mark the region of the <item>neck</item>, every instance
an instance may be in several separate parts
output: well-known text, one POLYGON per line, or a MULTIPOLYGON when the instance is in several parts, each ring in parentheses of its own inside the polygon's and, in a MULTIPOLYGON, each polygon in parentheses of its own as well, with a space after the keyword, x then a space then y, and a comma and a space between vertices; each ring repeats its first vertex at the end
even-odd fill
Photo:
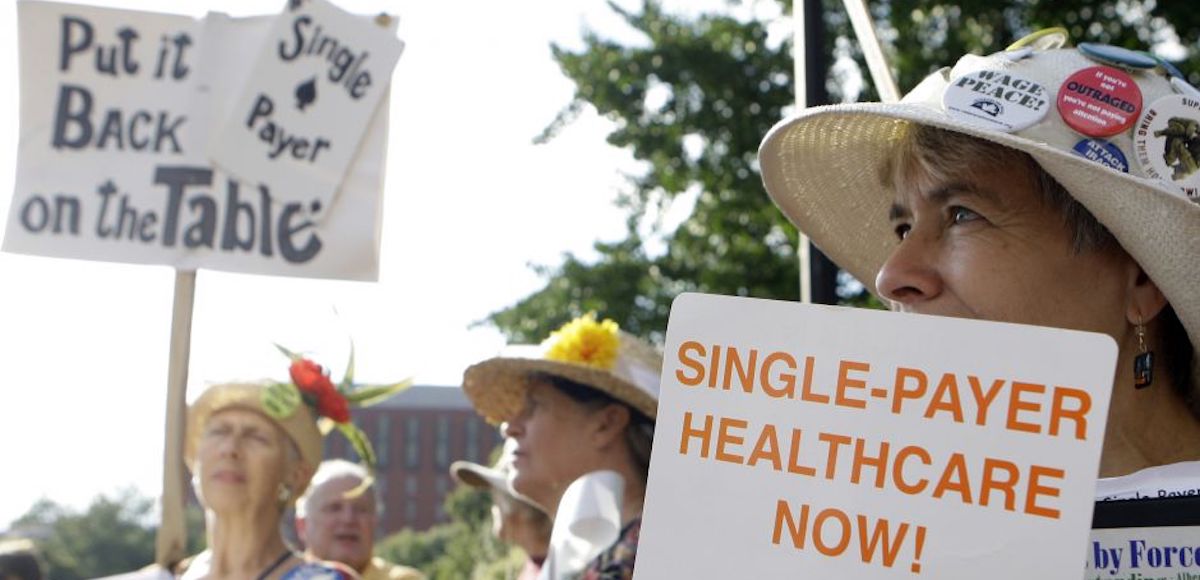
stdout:
MULTIPOLYGON (((622 464, 620 465, 608 465, 591 470, 586 473, 602 470, 611 470, 620 474, 624 481, 624 488, 621 503, 621 527, 640 516, 643 508, 645 485, 629 466, 622 464)), ((567 488, 564 487, 544 505, 553 507, 547 507, 551 520, 556 519, 559 506, 567 488)))
POLYGON ((247 510, 218 514, 208 513, 208 541, 211 558, 210 578, 256 578, 287 550, 279 531, 279 513, 273 510, 269 513, 264 513, 260 510, 247 510))
POLYGON ((1200 459, 1200 449, 1194 443, 1200 439, 1200 421, 1191 413, 1182 397, 1178 395, 1171 378, 1162 364, 1161 356, 1156 357, 1154 368, 1154 382, 1141 390, 1134 387, 1133 360, 1137 342, 1127 340, 1121 351, 1109 412, 1100 469, 1100 477, 1110 477, 1124 475, 1149 467, 1200 459))

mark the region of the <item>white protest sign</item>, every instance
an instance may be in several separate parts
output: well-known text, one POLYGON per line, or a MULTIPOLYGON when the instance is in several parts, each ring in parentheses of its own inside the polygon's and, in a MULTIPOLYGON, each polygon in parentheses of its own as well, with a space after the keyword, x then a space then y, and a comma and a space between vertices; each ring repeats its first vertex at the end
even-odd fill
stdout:
POLYGON ((245 181, 264 184, 281 200, 330 204, 382 98, 386 95, 392 72, 403 47, 386 18, 382 25, 343 11, 324 0, 295 0, 275 21, 261 46, 249 54, 258 54, 252 71, 208 148, 214 163, 245 181))
POLYGON ((1105 579, 1114 580, 1200 580, 1200 525, 1171 527, 1125 528, 1093 530, 1089 543, 1085 580, 1105 579))
POLYGON ((968 320, 685 293, 672 306, 666 342, 659 406, 635 578, 1002 578, 1079 578, 1091 520, 1095 484, 1117 349, 1112 338, 1096 334, 968 320))
POLYGON ((170 265, 186 271, 201 267, 250 273, 365 280, 377 279, 383 159, 387 136, 387 106, 380 106, 337 199, 331 204, 282 202, 264 188, 233 180, 210 165, 204 150, 210 124, 219 117, 251 70, 244 51, 261 43, 272 21, 267 18, 238 20, 216 17, 203 21, 181 16, 43 2, 19 2, 21 123, 16 182, 3 247, 5 251, 60 257, 170 265))

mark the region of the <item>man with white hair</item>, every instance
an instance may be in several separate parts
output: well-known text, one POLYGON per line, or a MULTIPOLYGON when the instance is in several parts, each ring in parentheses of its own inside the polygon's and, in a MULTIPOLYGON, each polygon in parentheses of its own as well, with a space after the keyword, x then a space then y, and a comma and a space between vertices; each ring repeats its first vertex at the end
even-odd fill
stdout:
POLYGON ((307 491, 296 503, 296 531, 306 547, 306 557, 344 563, 359 572, 364 580, 424 580, 424 576, 415 569, 390 563, 378 557, 373 557, 374 533, 379 518, 374 488, 358 489, 369 477, 367 470, 360 465, 339 459, 323 461, 315 474, 307 491))

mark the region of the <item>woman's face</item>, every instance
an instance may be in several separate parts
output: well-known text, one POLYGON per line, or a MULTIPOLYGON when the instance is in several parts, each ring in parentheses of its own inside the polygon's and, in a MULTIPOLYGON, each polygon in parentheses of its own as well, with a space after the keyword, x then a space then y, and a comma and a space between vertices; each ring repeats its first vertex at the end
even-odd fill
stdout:
POLYGON ((567 486, 577 478, 591 470, 595 451, 590 435, 597 415, 544 381, 532 380, 527 391, 525 407, 521 413, 509 421, 505 433, 516 441, 513 464, 514 474, 512 482, 515 489, 541 505, 554 507, 567 486))
POLYGON ((1137 274, 1136 264, 1120 249, 1074 251, 1070 229, 1059 212, 1042 201, 1027 166, 1015 167, 985 167, 966 178, 949 183, 919 178, 920 186, 900 186, 891 214, 898 241, 876 278, 877 290, 900 311, 1030 324, 1107 333, 1120 343, 1128 328, 1127 315, 1131 279, 1137 274))
POLYGON ((271 420, 256 412, 247 409, 231 408, 212 414, 203 429, 197 450, 197 467, 201 498, 204 504, 218 514, 228 510, 261 509, 262 505, 278 505, 279 487, 284 481, 287 468, 287 437, 271 420))

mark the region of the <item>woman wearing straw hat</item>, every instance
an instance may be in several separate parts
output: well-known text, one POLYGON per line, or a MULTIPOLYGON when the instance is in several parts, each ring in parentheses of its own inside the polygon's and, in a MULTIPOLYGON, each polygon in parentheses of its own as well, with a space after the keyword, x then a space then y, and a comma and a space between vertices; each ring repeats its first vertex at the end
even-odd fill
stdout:
MULTIPOLYGON (((582 578, 631 578, 633 568, 652 442, 662 358, 655 348, 624 332, 610 319, 599 323, 592 313, 570 322, 537 347, 525 347, 522 353, 490 359, 470 367, 465 373, 463 387, 478 412, 493 424, 506 423, 505 433, 515 441, 513 488, 539 505, 546 507, 558 533, 560 521, 576 512, 576 501, 563 502, 572 486, 594 481, 597 487, 583 486, 599 495, 623 486, 623 493, 614 492, 614 540, 585 561, 582 578)), ((563 577, 565 560, 554 550, 547 565, 553 577, 563 577)))
POLYGON ((513 471, 513 453, 516 447, 515 439, 506 439, 501 455, 494 466, 490 467, 467 461, 456 461, 450 465, 450 473, 458 481, 470 486, 488 490, 492 499, 493 533, 500 541, 515 545, 525 553, 526 559, 521 569, 516 576, 516 580, 536 580, 548 553, 552 522, 544 510, 513 490, 510 481, 513 471))
POLYGON ((205 510, 208 549, 185 563, 184 579, 236 578, 261 580, 287 578, 357 578, 357 574, 341 564, 306 561, 286 544, 281 533, 282 518, 289 504, 303 493, 322 458, 322 430, 335 427, 346 433, 368 463, 374 457, 366 440, 349 421, 349 407, 362 401, 373 400, 384 391, 397 390, 406 385, 360 389, 346 381, 335 387, 321 367, 310 361, 288 353, 293 359, 290 371, 292 383, 233 383, 210 386, 188 409, 185 460, 192 474, 196 493, 205 510))
MULTIPOLYGON (((969 55, 928 77, 898 104, 853 104, 808 109, 778 124, 766 137, 759 153, 766 189, 782 211, 828 255, 896 309, 910 312, 1041 325, 1106 333, 1118 343, 1119 354, 1100 468, 1102 477, 1122 476, 1158 465, 1195 489, 1200 475, 1200 366, 1195 345, 1200 344, 1200 179, 1190 154, 1200 144, 1188 130, 1200 117, 1200 94, 1170 65, 1147 54, 1114 47, 1086 44, 1067 49, 1065 31, 1053 29, 1028 37, 1003 52, 984 57, 969 55)), ((1128 478, 1101 483, 1111 491, 1136 483, 1128 478)))

